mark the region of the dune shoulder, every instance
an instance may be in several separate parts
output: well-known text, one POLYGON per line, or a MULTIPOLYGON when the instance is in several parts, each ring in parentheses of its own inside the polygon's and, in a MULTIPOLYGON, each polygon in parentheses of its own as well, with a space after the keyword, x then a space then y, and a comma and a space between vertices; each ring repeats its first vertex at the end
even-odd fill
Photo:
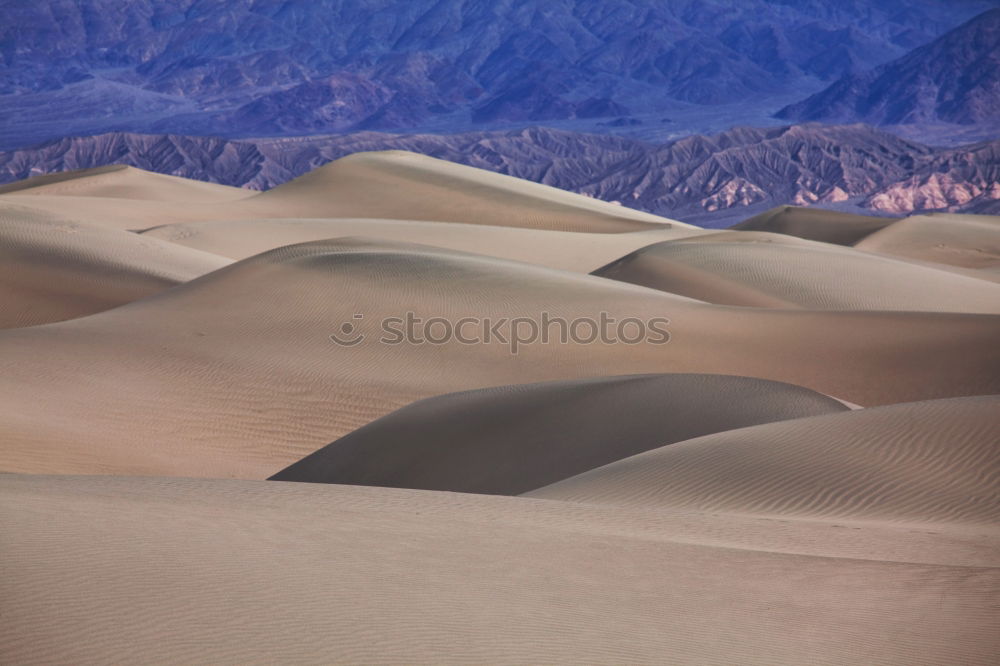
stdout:
POLYGON ((800 387, 743 377, 680 374, 605 377, 490 388, 444 395, 419 401, 373 422, 324 447, 271 477, 275 480, 383 486, 491 494, 519 494, 646 450, 706 434, 761 423, 847 410, 841 402, 800 387))

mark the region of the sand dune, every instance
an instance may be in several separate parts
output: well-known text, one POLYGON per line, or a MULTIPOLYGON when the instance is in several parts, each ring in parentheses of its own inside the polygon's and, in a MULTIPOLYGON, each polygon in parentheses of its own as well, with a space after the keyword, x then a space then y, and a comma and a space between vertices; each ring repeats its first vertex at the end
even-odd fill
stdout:
POLYGON ((909 217, 857 242, 856 247, 867 251, 973 269, 1000 269, 1000 216, 945 214, 934 214, 909 217))
POLYGON ((787 523, 663 510, 653 512, 527 499, 326 485, 213 480, 0 476, 0 522, 5 544, 0 566, 0 661, 7 663, 434 663, 636 663, 845 664, 989 664, 996 655, 995 600, 998 590, 996 534, 938 527, 935 534, 872 523, 860 531, 801 521, 787 523), (746 547, 768 537, 766 548, 746 547))
MULTIPOLYGON (((106 196, 72 196, 67 193, 26 194, 31 190, 16 190, 0 196, 0 204, 15 204, 58 215, 72 209, 79 220, 119 229, 139 230, 170 223, 263 218, 359 218, 404 219, 582 232, 605 233, 663 229, 665 225, 698 230, 690 225, 523 180, 402 151, 351 154, 268 191, 231 201, 173 196, 169 207, 162 206, 172 184, 151 186, 153 193, 138 199, 131 196, 148 191, 145 187, 129 189, 129 198, 106 196)), ((139 172, 143 177, 168 178, 132 169, 126 173, 139 172)))
POLYGON ((764 212, 732 227, 733 230, 774 232, 811 240, 849 246, 894 257, 963 268, 979 269, 1000 267, 1000 216, 935 213, 911 216, 903 219, 864 216, 820 209, 785 206, 764 212))
POLYGON ((666 507, 796 517, 982 524, 995 527, 1000 519, 1000 448, 997 444, 997 415, 1000 411, 1000 396, 980 396, 886 406, 780 422, 715 434, 656 449, 582 474, 528 494, 537 497, 629 506, 666 507))
POLYGON ((409 220, 333 219, 254 219, 170 224, 146 230, 143 235, 237 259, 243 259, 284 245, 349 236, 358 236, 391 241, 414 242, 578 272, 590 272, 621 256, 637 249, 660 241, 709 233, 686 227, 663 227, 649 230, 617 233, 580 233, 475 224, 432 222, 409 220))
POLYGON ((774 232, 816 241, 842 245, 853 245, 865 237, 895 222, 899 218, 867 216, 823 209, 792 206, 781 206, 756 215, 732 227, 734 230, 774 232))
POLYGON ((19 195, 93 197, 173 202, 208 202, 231 201, 252 196, 254 192, 239 188, 155 173, 124 165, 105 166, 44 175, 0 186, 0 195, 14 193, 19 195))
POLYGON ((508 386, 451 394, 419 401, 355 431, 274 475, 275 480, 350 484, 511 495, 538 488, 634 454, 677 441, 756 424, 847 410, 843 403, 799 387, 754 379, 716 375, 639 375, 508 386))
MULTIPOLYGON (((265 478, 352 430, 417 399, 455 391, 508 384, 649 372, 732 374, 786 382, 863 405, 1000 391, 999 316, 965 314, 781 311, 716 306, 606 279, 422 246, 344 239, 286 247, 240 262, 160 294, 83 319, 0 333, 0 355, 12 359, 0 380, 1 435, 5 441, 3 471, 161 474, 265 478), (462 336, 484 339, 483 321, 549 317, 550 344, 524 344, 511 354, 511 329, 483 344, 429 343, 422 327, 414 327, 415 343, 392 344, 397 336, 382 334, 379 322, 410 313, 421 318, 478 318, 462 336), (591 325, 577 326, 577 341, 561 342, 562 328, 579 318, 620 321, 637 317, 648 328, 637 344, 586 342, 595 332, 591 325), (346 322, 367 336, 361 345, 341 346, 330 339, 346 322), (654 333, 658 318, 669 318, 668 338, 654 333)), ((436 340, 443 334, 440 327, 429 331, 436 340)), ((635 325, 623 334, 634 341, 635 325)))
POLYGON ((226 258, 151 238, 146 238, 120 231, 100 228, 15 207, 9 206, 0 211, 0 328, 27 326, 69 319, 105 310, 163 290, 231 263, 226 258))
POLYGON ((996 599, 1000 591, 1000 447, 1000 326, 996 220, 934 217, 896 221, 801 209, 774 210, 734 231, 712 232, 545 187, 410 154, 391 152, 350 156, 266 193, 255 194, 128 169, 106 168, 35 179, 0 189, 0 328, 0 473, 0 510, 0 663, 399 663, 990 664, 999 652, 996 599), (447 492, 340 484, 398 485, 447 492))
POLYGON ((1000 285, 990 282, 834 245, 797 239, 791 242, 771 233, 765 237, 757 232, 725 232, 663 242, 640 249, 596 271, 596 275, 662 290, 717 304, 822 310, 859 310, 1000 313, 1000 285))
POLYGON ((309 208, 302 216, 325 217, 371 217, 460 222, 540 229, 588 232, 613 232, 649 229, 667 222, 679 227, 691 227, 682 223, 543 185, 405 151, 381 151, 349 155, 262 194, 253 203, 262 208, 283 210, 309 208))

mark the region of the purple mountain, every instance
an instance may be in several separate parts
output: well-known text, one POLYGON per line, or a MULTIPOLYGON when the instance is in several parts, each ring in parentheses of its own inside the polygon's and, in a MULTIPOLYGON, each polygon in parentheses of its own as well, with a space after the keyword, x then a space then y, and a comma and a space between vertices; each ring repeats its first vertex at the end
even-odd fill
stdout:
POLYGON ((903 57, 866 72, 843 77, 826 89, 798 103, 786 107, 777 114, 780 118, 836 122, 861 120, 873 124, 903 124, 945 122, 964 124, 992 122, 1000 126, 1000 7, 984 13, 930 43, 915 50, 903 57))
POLYGON ((764 104, 770 114, 780 103, 766 101, 815 90, 818 82, 860 72, 901 56, 995 4, 986 0, 840 0, 836 2, 773 0, 411 0, 131 0, 35 0, 0 4, 0 146, 17 147, 60 136, 119 130, 223 135, 230 137, 421 127, 441 131, 605 118, 586 127, 626 127, 635 122, 621 117, 663 112, 676 104, 764 104))

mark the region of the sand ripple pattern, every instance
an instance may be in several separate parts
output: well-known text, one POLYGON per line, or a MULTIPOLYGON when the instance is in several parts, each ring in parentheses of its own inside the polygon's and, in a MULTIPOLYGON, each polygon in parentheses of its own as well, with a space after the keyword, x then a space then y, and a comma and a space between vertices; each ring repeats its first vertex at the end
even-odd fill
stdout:
POLYGON ((702 437, 628 458, 534 492, 530 496, 634 506, 664 506, 709 511, 725 511, 810 518, 843 518, 994 525, 1000 520, 1000 440, 997 428, 1000 396, 985 396, 896 405, 773 423, 702 437))

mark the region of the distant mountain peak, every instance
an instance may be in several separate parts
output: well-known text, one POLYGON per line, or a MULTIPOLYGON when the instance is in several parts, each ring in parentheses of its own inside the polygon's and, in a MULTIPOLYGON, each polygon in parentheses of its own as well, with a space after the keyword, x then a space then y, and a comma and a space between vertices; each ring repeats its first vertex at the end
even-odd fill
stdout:
POLYGON ((817 83, 878 65, 930 40, 992 4, 987 0, 838 0, 834 2, 767 0, 668 2, 661 0, 485 0, 388 2, 384 0, 73 0, 0 3, 0 146, 17 147, 68 134, 92 134, 109 130, 237 137, 427 127, 457 131, 557 120, 604 132, 637 124, 636 116, 668 113, 694 105, 757 104, 765 114, 793 94, 814 90, 817 83))
POLYGON ((900 58, 869 71, 842 78, 824 90, 798 103, 783 108, 776 116, 786 119, 830 121, 858 120, 879 125, 945 122, 960 124, 995 122, 1000 126, 1000 7, 985 12, 946 34, 900 58))

